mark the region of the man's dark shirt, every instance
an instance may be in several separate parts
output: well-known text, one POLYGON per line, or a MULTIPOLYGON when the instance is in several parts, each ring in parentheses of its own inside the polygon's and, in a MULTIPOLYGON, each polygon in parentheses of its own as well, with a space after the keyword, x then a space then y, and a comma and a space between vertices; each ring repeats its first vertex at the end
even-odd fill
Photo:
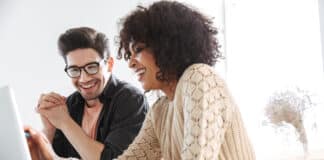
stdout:
MULTIPOLYGON (((103 107, 98 119, 96 130, 96 140, 104 144, 104 149, 101 154, 101 159, 108 160, 115 158, 123 152, 137 135, 141 127, 148 109, 148 104, 142 92, 130 85, 117 79, 112 75, 104 90, 99 97, 100 102, 103 103, 103 107)), ((80 156, 61 131, 57 129, 53 141, 53 147, 56 153, 57 154, 62 157, 75 157, 80 158, 80 156)), ((81 126, 85 103, 84 99, 79 92, 75 92, 67 98, 67 104, 70 115, 74 120, 76 122, 81 126)))

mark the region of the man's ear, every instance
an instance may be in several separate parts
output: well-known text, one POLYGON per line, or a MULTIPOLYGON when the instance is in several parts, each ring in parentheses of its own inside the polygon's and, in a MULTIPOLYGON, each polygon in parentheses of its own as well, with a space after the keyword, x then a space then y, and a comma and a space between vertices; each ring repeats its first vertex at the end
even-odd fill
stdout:
POLYGON ((111 57, 110 57, 106 60, 107 70, 108 72, 112 72, 113 67, 114 63, 114 59, 111 57))

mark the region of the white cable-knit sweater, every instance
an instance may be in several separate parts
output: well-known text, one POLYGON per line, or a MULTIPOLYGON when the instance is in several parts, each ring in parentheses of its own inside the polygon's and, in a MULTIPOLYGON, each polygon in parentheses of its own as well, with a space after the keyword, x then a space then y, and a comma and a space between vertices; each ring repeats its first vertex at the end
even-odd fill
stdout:
POLYGON ((204 64, 194 64, 187 68, 179 80, 176 89, 173 102, 164 97, 160 98, 153 106, 150 110, 139 134, 134 141, 129 147, 118 159, 137 160, 154 160, 158 159, 171 160, 255 160, 254 152, 244 127, 240 113, 229 92, 223 80, 217 75, 212 67, 204 64))

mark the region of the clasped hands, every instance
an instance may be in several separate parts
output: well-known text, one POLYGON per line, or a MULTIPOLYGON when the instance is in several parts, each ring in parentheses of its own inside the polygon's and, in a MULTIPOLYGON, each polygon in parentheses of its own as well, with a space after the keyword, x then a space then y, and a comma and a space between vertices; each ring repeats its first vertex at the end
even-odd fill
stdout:
POLYGON ((36 110, 41 116, 45 130, 55 130, 55 128, 61 129, 66 121, 70 117, 67 110, 66 102, 66 98, 54 92, 52 92, 45 94, 41 94, 38 103, 36 110))
POLYGON ((51 146, 51 142, 53 138, 56 128, 61 129, 68 118, 70 118, 67 108, 66 103, 66 99, 65 97, 53 92, 45 94, 41 94, 38 101, 38 104, 35 110, 40 114, 42 122, 44 126, 43 132, 37 131, 29 126, 25 126, 24 130, 30 133, 30 137, 27 140, 29 148, 30 153, 33 160, 55 160, 60 159, 53 150, 51 146))

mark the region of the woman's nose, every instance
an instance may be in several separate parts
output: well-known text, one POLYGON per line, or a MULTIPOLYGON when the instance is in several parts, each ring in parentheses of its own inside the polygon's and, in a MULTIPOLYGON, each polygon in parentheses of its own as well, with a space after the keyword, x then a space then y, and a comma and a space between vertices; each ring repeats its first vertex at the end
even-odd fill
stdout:
POLYGON ((132 56, 129 60, 128 65, 129 68, 134 68, 136 66, 136 62, 134 61, 136 61, 132 56))

